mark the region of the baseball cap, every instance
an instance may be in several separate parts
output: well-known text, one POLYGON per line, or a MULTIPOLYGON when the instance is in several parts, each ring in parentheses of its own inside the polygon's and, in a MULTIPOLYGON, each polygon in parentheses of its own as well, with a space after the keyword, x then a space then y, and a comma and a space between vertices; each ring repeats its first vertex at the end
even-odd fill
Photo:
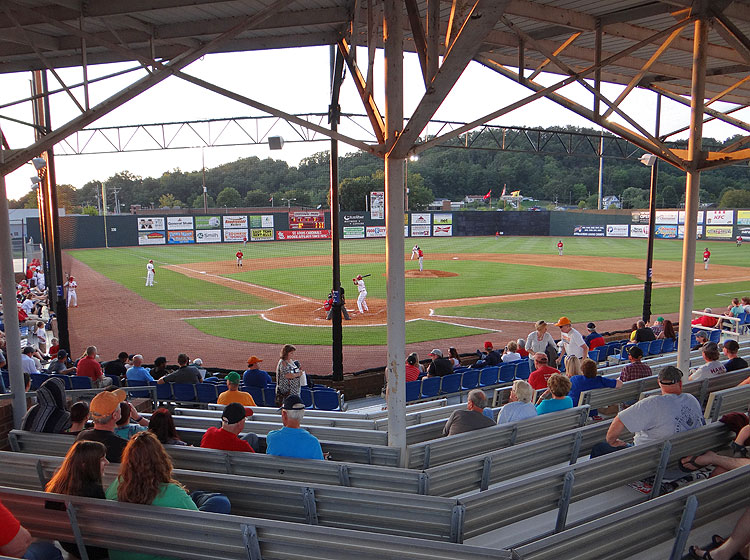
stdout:
POLYGON ((675 384, 682 381, 683 374, 681 370, 674 366, 666 366, 660 371, 658 375, 658 379, 659 383, 667 385, 675 384))
POLYGON ((127 394, 121 388, 114 391, 104 391, 97 394, 90 402, 89 409, 91 416, 95 418, 103 418, 107 416, 112 415, 119 406, 119 404, 125 400, 127 394))
POLYGON ((61 349, 62 350, 59 350, 57 354, 57 358, 60 359, 67 357, 67 353, 66 351, 61 349))
POLYGON ((442 357, 443 355, 441 350, 439 349, 434 349, 429 353, 432 355, 439 356, 437 357, 442 357))
POLYGON ((259 363, 263 361, 263 360, 253 355, 247 361, 247 362, 249 365, 259 363))
POLYGON ((229 424, 235 424, 241 421, 246 417, 246 413, 245 408, 239 403, 235 403, 228 404, 224 409, 222 415, 222 420, 226 421, 228 425, 229 424))
POLYGON ((665 319, 661 316, 660 316, 657 318, 657 322, 663 322, 664 320, 665 319))
POLYGON ((236 384, 239 384, 240 380, 240 377, 238 373, 234 371, 232 371, 226 375, 225 378, 226 381, 236 384))
POLYGON ((706 339, 710 338, 709 337, 708 332, 704 330, 701 330, 696 333, 696 338, 699 337, 706 339))
POLYGON ((289 395, 283 402, 282 409, 287 410, 301 410, 305 409, 305 405, 301 398, 297 395, 289 395))
POLYGON ((484 341, 484 347, 485 349, 494 347, 493 346, 493 345, 490 341, 486 341, 485 343, 484 341))
POLYGON ((566 317, 561 317, 555 324, 555 326, 559 327, 561 326, 570 325, 571 321, 566 317))
POLYGON ((540 320, 535 323, 536 328, 538 329, 542 327, 547 325, 546 321, 542 320, 540 320))
POLYGON ((595 330, 596 328, 596 327, 595 323, 591 322, 590 322, 586 325, 588 330, 595 330))

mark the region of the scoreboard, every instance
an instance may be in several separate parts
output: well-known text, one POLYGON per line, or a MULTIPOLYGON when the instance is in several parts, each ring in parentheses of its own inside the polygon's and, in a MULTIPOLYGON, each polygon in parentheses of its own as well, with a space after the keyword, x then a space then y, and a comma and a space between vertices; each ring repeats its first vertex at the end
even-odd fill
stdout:
POLYGON ((298 211, 298 212, 289 212, 289 226, 291 230, 300 230, 325 229, 325 213, 322 211, 298 211))

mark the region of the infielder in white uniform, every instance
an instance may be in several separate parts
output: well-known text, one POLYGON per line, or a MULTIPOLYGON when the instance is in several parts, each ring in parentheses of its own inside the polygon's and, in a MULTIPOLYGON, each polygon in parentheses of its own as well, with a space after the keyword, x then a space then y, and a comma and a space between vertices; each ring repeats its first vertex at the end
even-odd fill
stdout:
POLYGON ((78 307, 77 302, 77 296, 76 292, 77 284, 73 276, 69 276, 68 281, 63 285, 68 287, 67 300, 67 307, 78 307))
POLYGON ((146 267, 147 268, 146 285, 148 287, 153 286, 154 282, 154 278, 155 268, 153 262, 154 261, 150 259, 146 267))
POLYGON ((412 252, 410 260, 413 260, 415 256, 419 255, 418 254, 418 249, 419 249, 418 245, 416 245, 412 248, 412 252))
POLYGON ((361 275, 358 276, 352 280, 357 286, 359 293, 357 300, 357 304, 360 314, 365 313, 363 312, 369 310, 367 305, 366 300, 367 293, 364 281, 361 275))

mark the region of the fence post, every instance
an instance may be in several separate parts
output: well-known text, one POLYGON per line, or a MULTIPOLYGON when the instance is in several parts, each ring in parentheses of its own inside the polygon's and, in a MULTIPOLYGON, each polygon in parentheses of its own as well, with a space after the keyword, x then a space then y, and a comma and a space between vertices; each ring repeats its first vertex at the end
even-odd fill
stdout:
POLYGON ((576 431, 575 438, 571 452, 569 464, 572 465, 576 463, 579 455, 583 437, 580 431, 576 431))
POLYGON ((565 476, 559 504, 558 514, 555 529, 555 534, 565 529, 568 511, 572 492, 575 479, 575 475, 573 471, 568 471, 565 476))
POLYGON ((687 499, 677 531, 673 548, 668 560, 678 560, 682 557, 682 553, 690 533, 697 509, 698 505, 698 500, 693 494, 687 499))
POLYGON ((243 541, 246 551, 248 560, 262 560, 258 536, 256 527, 253 525, 242 524, 242 533, 243 541))
POLYGON ((480 491, 487 490, 490 480, 491 469, 492 463, 492 457, 490 456, 484 458, 483 464, 481 480, 480 485, 480 491))

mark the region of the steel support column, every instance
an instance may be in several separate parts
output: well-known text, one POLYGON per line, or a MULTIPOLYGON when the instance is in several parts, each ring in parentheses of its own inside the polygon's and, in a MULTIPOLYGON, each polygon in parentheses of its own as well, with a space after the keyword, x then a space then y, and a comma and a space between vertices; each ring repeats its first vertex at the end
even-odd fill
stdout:
MULTIPOLYGON (((332 331, 332 372, 334 381, 343 381, 343 351, 342 308, 341 297, 334 295, 341 290, 340 273, 340 246, 339 242, 340 220, 340 213, 338 192, 339 174, 338 160, 339 156, 338 139, 331 137, 330 162, 330 198, 332 253, 332 290, 334 294, 333 305, 331 309, 332 331)), ((339 95, 343 78, 343 55, 331 47, 331 103, 329 107, 329 119, 332 132, 337 132, 340 119, 339 95)))
POLYGON ((387 325, 387 384, 386 401, 388 408, 388 445, 401 449, 401 465, 405 463, 406 447, 405 420, 405 327, 404 232, 404 166, 402 158, 391 158, 391 150, 403 130, 403 83, 404 79, 403 60, 403 3, 397 0, 384 0, 385 82, 386 86, 385 109, 386 134, 385 179, 386 227, 387 325))
POLYGON ((699 205, 700 170, 699 165, 702 154, 702 136, 707 58, 707 42, 709 25, 704 11, 695 23, 691 92, 691 121, 688 148, 688 168, 686 184, 685 223, 682 263, 677 365, 686 376, 689 369, 690 338, 691 334, 691 322, 694 294, 696 243, 696 235, 699 205))
MULTIPOLYGON (((646 272, 646 278, 644 284, 644 293, 642 315, 642 320, 647 323, 650 321, 651 313, 652 282, 654 245, 656 218, 656 193, 659 161, 658 157, 651 168, 649 206, 649 231, 647 249, 646 272)), ((657 93, 657 98, 655 124, 655 134, 658 138, 660 131, 661 105, 661 95, 657 93)))

